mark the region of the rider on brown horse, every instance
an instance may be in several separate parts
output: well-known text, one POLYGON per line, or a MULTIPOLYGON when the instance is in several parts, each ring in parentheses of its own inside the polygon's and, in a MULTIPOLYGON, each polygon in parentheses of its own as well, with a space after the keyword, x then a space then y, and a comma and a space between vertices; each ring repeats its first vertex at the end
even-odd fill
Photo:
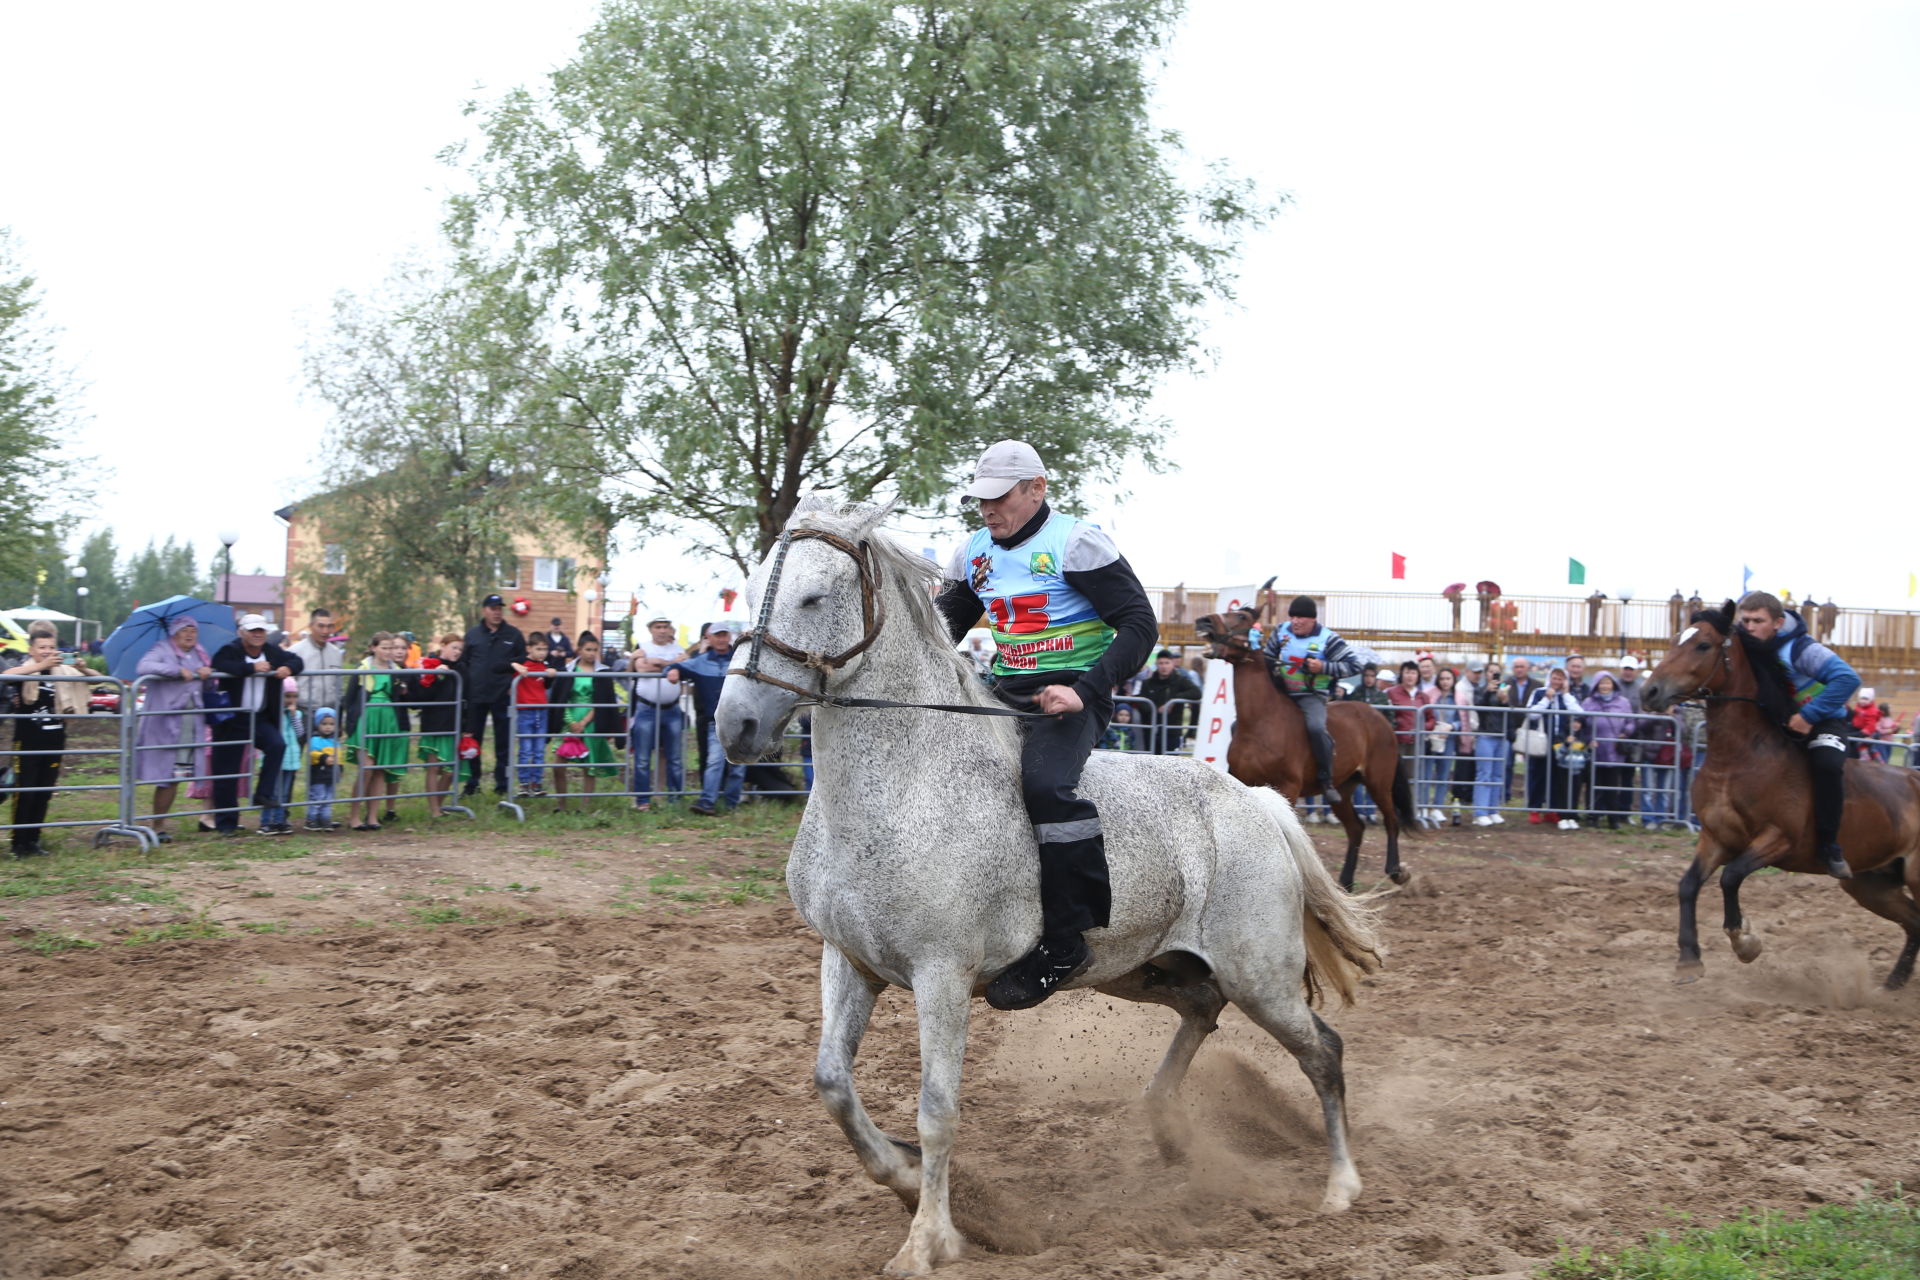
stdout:
POLYGON ((1309 742, 1317 769, 1317 788, 1331 805, 1338 801, 1332 776, 1334 744, 1327 727, 1327 702, 1334 681, 1361 673, 1364 660, 1336 633, 1318 623, 1316 603, 1310 596, 1297 595, 1288 608, 1288 626, 1275 630, 1264 648, 1272 663, 1274 683, 1293 700, 1306 719, 1309 742))
POLYGON ((1830 874, 1844 880, 1851 874, 1837 840, 1842 823, 1844 794, 1843 769, 1850 726, 1844 715, 1847 702, 1862 681, 1847 663, 1812 636, 1798 614, 1787 611, 1777 597, 1761 590, 1745 595, 1738 604, 1737 622, 1750 637, 1768 646, 1792 680, 1799 709, 1786 723, 1795 740, 1804 743, 1811 767, 1816 847, 1830 874))

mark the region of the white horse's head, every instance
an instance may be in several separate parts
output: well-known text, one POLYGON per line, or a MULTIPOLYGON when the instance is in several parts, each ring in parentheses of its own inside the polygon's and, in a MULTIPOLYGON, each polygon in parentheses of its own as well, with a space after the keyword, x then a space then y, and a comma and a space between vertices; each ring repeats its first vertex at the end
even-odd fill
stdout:
POLYGON ((728 679, 714 716, 719 739, 729 758, 737 763, 756 761, 778 741, 804 690, 810 693, 834 686, 862 659, 858 652, 836 665, 830 662, 869 640, 868 611, 879 607, 878 583, 863 577, 863 555, 849 554, 847 546, 858 550, 892 509, 893 503, 847 504, 817 495, 803 499, 786 525, 789 534, 807 534, 787 542, 784 557, 778 544, 754 571, 746 589, 746 613, 755 633, 735 648, 728 679), (743 675, 757 659, 757 673, 779 683, 743 675), (825 666, 795 656, 795 652, 830 661, 825 666))

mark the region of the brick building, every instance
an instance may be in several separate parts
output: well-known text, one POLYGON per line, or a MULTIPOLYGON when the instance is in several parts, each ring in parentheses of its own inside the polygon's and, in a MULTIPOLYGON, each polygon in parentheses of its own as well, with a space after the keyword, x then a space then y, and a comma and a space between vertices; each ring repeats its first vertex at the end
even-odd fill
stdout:
MULTIPOLYGON (((591 548, 559 533, 547 535, 522 534, 515 537, 513 564, 503 567, 494 589, 509 602, 508 620, 523 630, 547 628, 552 618, 559 617, 571 635, 587 629, 600 630, 603 588, 599 583, 606 566, 606 547, 591 548), (510 606, 523 599, 529 606, 523 615, 510 606)), ((343 573, 348 549, 329 539, 324 528, 294 503, 273 513, 287 525, 286 570, 282 589, 287 631, 297 637, 312 608, 330 607, 342 629, 352 631, 351 620, 341 603, 309 589, 298 570, 302 565, 319 564, 323 573, 343 573)), ((420 619, 417 629, 423 634, 430 629, 464 630, 478 618, 477 600, 457 618, 420 619)))

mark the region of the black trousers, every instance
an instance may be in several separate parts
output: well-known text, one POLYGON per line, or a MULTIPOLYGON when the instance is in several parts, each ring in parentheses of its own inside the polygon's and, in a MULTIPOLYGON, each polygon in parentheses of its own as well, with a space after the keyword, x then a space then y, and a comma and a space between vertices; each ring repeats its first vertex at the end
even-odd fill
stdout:
POLYGON ((241 764, 248 741, 261 753, 259 778, 250 803, 264 807, 274 804, 282 770, 285 742, 280 729, 278 708, 263 706, 257 715, 237 712, 224 722, 212 726, 212 789, 216 828, 222 830, 236 829, 239 821, 237 802, 241 764))
MULTIPOLYGON (((15 790, 12 820, 11 847, 15 850, 31 849, 38 844, 39 829, 45 820, 53 793, 52 788, 58 785, 62 759, 58 754, 40 755, 19 754, 15 758, 15 790)), ((21 752, 57 752, 65 748, 64 728, 48 733, 35 733, 24 728, 26 722, 19 721, 23 728, 16 733, 16 749, 21 752)))
MULTIPOLYGON (((1061 940, 1110 923, 1111 891, 1098 808, 1077 795, 1077 786, 1088 757, 1110 721, 1113 708, 1111 697, 1103 694, 1074 714, 1021 722, 1024 732, 1021 762, 1022 797, 1038 841, 1044 939, 1061 940)), ((1026 711, 1032 704, 1008 700, 1026 711)))
POLYGON ((1806 743, 1811 770, 1816 844, 1821 848, 1836 845, 1843 815, 1844 791, 1844 768, 1848 735, 1855 731, 1844 718, 1833 717, 1814 724, 1806 743))
POLYGON ((1327 726, 1327 712, 1328 700, 1325 694, 1291 695, 1295 704, 1301 711, 1305 720, 1310 747, 1320 779, 1338 782, 1330 777, 1333 765, 1334 743, 1327 726))
MULTIPOLYGON (((512 695, 511 686, 490 702, 468 701, 463 706, 463 733, 473 737, 479 746, 484 747, 487 724, 491 721, 495 735, 493 786, 496 792, 504 792, 507 787, 508 756, 511 750, 511 707, 512 695)), ((466 790, 478 790, 484 752, 466 762, 466 790)))

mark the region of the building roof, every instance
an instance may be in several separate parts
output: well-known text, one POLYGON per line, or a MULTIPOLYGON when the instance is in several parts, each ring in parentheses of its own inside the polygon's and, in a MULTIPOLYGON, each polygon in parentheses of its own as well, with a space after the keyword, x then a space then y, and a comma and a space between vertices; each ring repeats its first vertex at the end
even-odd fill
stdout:
POLYGON ((282 575, 237 574, 217 575, 212 586, 230 601, 245 603, 281 603, 282 597, 284 579, 282 575))

